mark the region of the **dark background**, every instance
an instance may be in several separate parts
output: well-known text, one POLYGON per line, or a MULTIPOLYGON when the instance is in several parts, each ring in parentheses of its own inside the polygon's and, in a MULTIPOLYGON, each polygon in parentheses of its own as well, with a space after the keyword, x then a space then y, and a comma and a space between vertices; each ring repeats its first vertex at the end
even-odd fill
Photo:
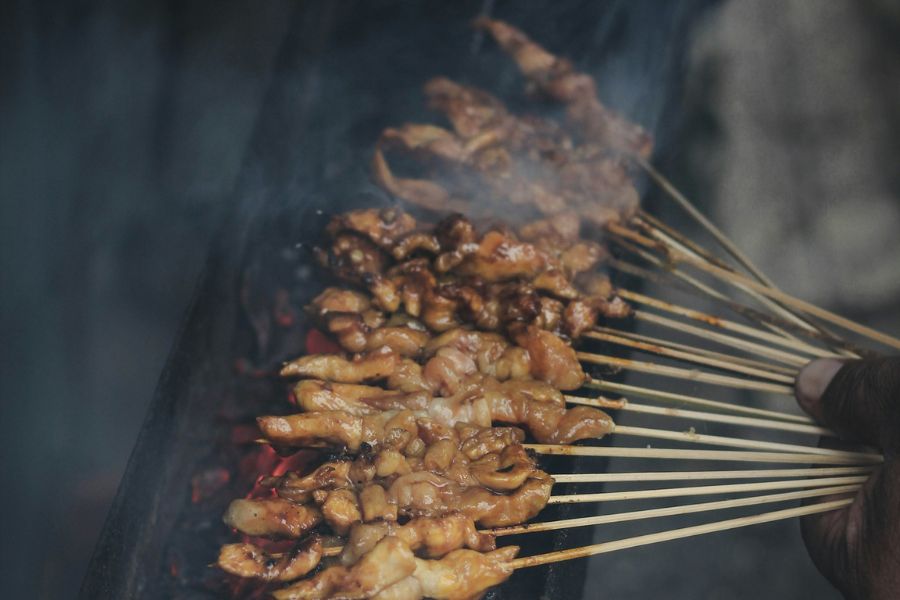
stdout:
MULTIPOLYGON (((211 238, 224 214, 242 200, 232 193, 296 2, 5 2, 0 15, 0 369, 2 502, 0 516, 2 590, 6 597, 73 598, 161 370, 199 276, 211 238)), ((580 52, 581 65, 602 76, 604 98, 671 141, 661 159, 678 183, 700 198, 714 218, 773 278, 791 292, 893 332, 899 329, 900 254, 897 161, 900 156, 900 63, 897 2, 732 0, 721 2, 607 2, 608 18, 593 18, 581 26, 596 53, 580 52), (685 32, 686 46, 668 47, 671 26, 685 32)), ((591 563, 599 572, 590 593, 606 591, 610 597, 821 597, 828 592, 805 557, 792 523, 741 536, 712 535, 696 545, 624 552, 591 563), (707 557, 715 566, 701 571, 707 557)), ((578 6, 546 16, 545 28, 562 19, 585 19, 578 6)))

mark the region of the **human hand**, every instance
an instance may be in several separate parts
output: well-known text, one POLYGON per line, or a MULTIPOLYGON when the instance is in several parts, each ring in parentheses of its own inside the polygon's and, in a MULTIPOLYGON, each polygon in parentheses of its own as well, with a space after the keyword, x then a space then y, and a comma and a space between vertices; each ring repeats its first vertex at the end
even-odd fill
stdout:
POLYGON ((801 407, 819 423, 835 431, 842 439, 859 442, 878 448, 884 455, 885 462, 877 468, 856 495, 852 504, 839 510, 808 516, 801 520, 802 535, 812 560, 823 575, 849 599, 883 600, 900 598, 900 358, 881 358, 865 360, 840 361, 831 359, 815 360, 802 369, 797 379, 795 394, 801 407))

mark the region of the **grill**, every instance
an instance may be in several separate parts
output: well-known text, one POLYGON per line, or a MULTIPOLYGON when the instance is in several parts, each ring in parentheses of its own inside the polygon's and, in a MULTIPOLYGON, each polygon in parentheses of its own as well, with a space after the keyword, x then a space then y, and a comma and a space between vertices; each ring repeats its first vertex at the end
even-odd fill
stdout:
MULTIPOLYGON (((262 375, 286 357, 302 353, 307 333, 298 311, 325 283, 305 250, 317 241, 329 214, 355 206, 385 205, 390 201, 370 186, 366 169, 374 140, 386 124, 424 118, 419 86, 432 75, 440 74, 484 86, 513 98, 522 82, 498 52, 482 52, 480 39, 466 24, 484 10, 517 24, 556 51, 596 68, 600 89, 609 91, 604 99, 641 123, 674 122, 679 57, 691 24, 707 3, 548 2, 512 3, 307 2, 296 8, 284 40, 227 218, 222 223, 192 305, 159 384, 81 590, 81 598, 114 597, 191 598, 252 596, 260 591, 245 589, 208 566, 229 534, 220 518, 229 500, 247 493, 258 471, 289 464, 266 448, 253 444, 253 415, 284 412, 284 385, 262 375)), ((577 598, 583 593, 587 562, 582 560, 523 570, 493 594, 498 598, 577 598)), ((580 528, 524 545, 522 555, 591 543, 591 528, 580 528)), ((549 472, 581 472, 583 460, 561 457, 543 462, 549 472)), ((590 505, 548 507, 545 518, 568 518, 590 513, 590 505)), ((670 129, 655 131, 663 161, 670 129)))

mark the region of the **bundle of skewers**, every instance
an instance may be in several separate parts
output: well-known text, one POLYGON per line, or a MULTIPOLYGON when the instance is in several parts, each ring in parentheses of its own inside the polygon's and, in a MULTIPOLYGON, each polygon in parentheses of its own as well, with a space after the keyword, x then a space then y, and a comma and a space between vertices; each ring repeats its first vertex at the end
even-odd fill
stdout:
POLYGON ((280 600, 307 598, 471 598, 504 581, 517 569, 830 510, 847 505, 882 457, 872 449, 819 447, 814 438, 834 434, 795 413, 611 381, 601 373, 617 369, 772 395, 791 396, 797 371, 813 357, 853 357, 868 353, 831 329, 839 328, 898 349, 899 341, 790 296, 775 287, 647 161, 653 144, 647 133, 608 110, 598 100, 594 81, 505 23, 484 18, 478 22, 516 62, 533 93, 564 107, 562 121, 513 114, 489 93, 438 77, 424 86, 429 105, 444 115, 452 128, 413 123, 383 131, 372 162, 373 179, 407 208, 361 209, 334 216, 326 230, 328 242, 315 250, 321 268, 341 284, 326 289, 308 306, 308 317, 329 340, 330 350, 296 358, 282 367, 296 406, 292 415, 258 417, 261 441, 283 451, 316 449, 321 458, 302 471, 262 477, 263 496, 234 500, 223 519, 246 539, 223 547, 217 565, 233 575, 287 584, 272 592, 280 600), (521 558, 516 545, 498 544, 499 539, 562 529, 768 505, 828 496, 826 501, 521 558), (753 468, 599 473, 549 473, 540 468, 544 454, 752 464, 753 468), (721 257, 643 211, 631 177, 643 171, 704 225, 727 254, 721 257), (552 521, 539 520, 547 505, 687 497, 738 493, 729 499, 552 521), (731 320, 612 285, 609 272, 682 287, 736 315, 731 320), (684 423, 726 425, 811 436, 807 445, 698 433, 684 423), (573 483, 695 482, 689 486, 580 494, 557 493, 558 487, 573 483), (609 413, 651 415, 676 423, 668 429, 617 425, 609 413), (701 346, 632 332, 635 321, 705 341, 701 346), (683 364, 630 360, 594 349, 621 347, 683 364), (689 448, 599 443, 606 438, 675 441, 689 448), (272 554, 257 540, 294 539, 291 550, 272 554), (726 283, 736 294, 719 291, 726 283))

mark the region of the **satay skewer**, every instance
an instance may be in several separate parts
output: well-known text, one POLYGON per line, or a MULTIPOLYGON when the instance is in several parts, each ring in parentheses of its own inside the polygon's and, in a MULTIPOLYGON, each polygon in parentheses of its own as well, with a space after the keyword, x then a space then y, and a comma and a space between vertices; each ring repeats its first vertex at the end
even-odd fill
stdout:
POLYGON ((729 484, 635 490, 608 492, 556 495, 549 498, 548 505, 622 501, 718 494, 753 492, 786 489, 827 487, 845 485, 860 485, 868 479, 868 475, 861 476, 833 477, 814 479, 806 479, 729 484))
POLYGON ((515 559, 509 563, 516 569, 524 568, 579 558, 630 548, 722 531, 758 524, 799 517, 836 510, 852 503, 852 497, 804 506, 731 519, 700 525, 627 538, 619 540, 515 559))
POLYGON ((632 458, 674 460, 694 460, 740 462, 807 464, 846 465, 877 465, 884 461, 882 456, 874 454, 865 454, 861 456, 827 455, 808 453, 732 450, 709 450, 639 447, 583 446, 576 446, 553 444, 524 444, 525 448, 540 454, 552 455, 618 458, 632 458))
POLYGON ((667 377, 740 389, 744 389, 789 396, 794 396, 793 386, 727 376, 693 369, 687 369, 658 364, 650 362, 627 359, 595 353, 577 352, 577 356, 580 361, 591 364, 603 365, 667 377))
MULTIPOLYGON (((786 365, 790 365, 797 371, 816 356, 806 357, 791 353, 760 343, 685 323, 644 310, 638 309, 633 312, 635 320, 699 337, 713 343, 731 347, 756 355, 780 362, 786 365)), ((824 356, 835 356, 831 352, 824 356)))
MULTIPOLYGON (((753 506, 856 492, 861 486, 856 484, 826 487, 731 499, 632 511, 586 517, 528 523, 520 525, 479 530, 480 533, 490 534, 499 537, 552 531, 571 528, 619 523, 655 518, 693 514, 703 512, 753 506)), ((322 557, 338 556, 344 551, 344 546, 328 546, 323 548, 322 557)), ((285 553, 272 553, 270 557, 281 558, 285 553)))
POLYGON ((735 413, 769 419, 810 425, 814 424, 813 420, 808 416, 741 405, 728 402, 717 401, 690 395, 669 392, 657 389, 602 380, 593 379, 586 383, 586 387, 602 391, 633 395, 643 398, 696 406, 700 406, 727 413, 735 413))
MULTIPOLYGON (((681 306, 642 294, 625 289, 619 288, 615 292, 624 299, 631 302, 651 307, 661 311, 687 318, 702 323, 707 326, 752 338, 787 349, 801 352, 816 357, 827 357, 834 356, 833 352, 802 341, 790 341, 776 334, 696 310, 681 306)), ((791 354, 782 354, 790 360, 798 360, 805 363, 808 359, 802 356, 791 354)))
MULTIPOLYGON (((675 276, 696 289, 717 300, 728 302, 732 301, 726 295, 691 275, 682 271, 671 269, 664 259, 677 250, 667 248, 662 250, 659 243, 631 229, 615 223, 609 223, 606 228, 610 239, 620 246, 635 254, 659 269, 667 269, 675 276), (652 252, 660 252, 664 255, 661 259, 652 252)), ((772 312, 807 333, 819 331, 799 317, 766 297, 751 290, 748 294, 772 312)), ((762 322, 763 326, 786 339, 799 341, 795 335, 786 329, 771 323, 762 322)))
POLYGON ((753 359, 676 342, 670 340, 604 326, 596 326, 593 330, 583 333, 584 337, 591 338, 594 332, 613 335, 642 342, 667 349, 678 350, 695 355, 720 360, 724 362, 786 375, 795 376, 799 368, 786 366, 770 362, 753 359))
POLYGON ((815 316, 845 329, 894 349, 900 349, 900 339, 880 332, 788 294, 777 289, 769 288, 755 282, 743 276, 697 260, 683 254, 675 254, 672 258, 677 262, 683 262, 706 272, 725 282, 739 288, 746 286, 766 296, 792 306, 805 313, 815 316))
POLYGON ((636 349, 644 352, 707 366, 782 383, 793 384, 794 380, 793 376, 762 369, 742 365, 726 360, 701 355, 676 349, 672 349, 598 330, 585 334, 589 338, 636 349))
MULTIPOLYGON (((662 231, 637 217, 630 222, 641 229, 656 241, 667 248, 713 265, 731 272, 738 273, 735 269, 710 255, 710 253, 701 251, 697 244, 687 245, 675 239, 669 234, 672 230, 662 231)), ((744 288, 743 291, 761 303, 772 311, 788 318, 808 332, 816 331, 838 342, 844 341, 836 337, 834 333, 827 330, 812 319, 798 314, 782 304, 761 295, 757 292, 744 288)), ((838 350, 839 352, 849 354, 846 350, 838 350)))
MULTIPOLYGON (((788 330, 813 342, 842 349, 859 356, 873 353, 848 342, 824 334, 820 331, 813 331, 802 329, 775 316, 740 303, 717 292, 710 294, 707 290, 688 283, 682 270, 664 264, 645 252, 642 256, 632 245, 629 250, 645 259, 649 255, 655 262, 650 263, 658 269, 655 271, 641 267, 620 258, 612 257, 607 260, 607 264, 613 269, 656 284, 675 288, 704 299, 709 299, 740 316, 767 329, 783 342, 802 344, 808 343, 796 337, 789 339, 777 332, 788 330)), ((838 355, 838 351, 812 346, 820 352, 824 352, 831 356, 838 355)))
POLYGON ((687 410, 649 405, 632 402, 625 398, 612 400, 602 397, 592 398, 570 395, 565 395, 566 401, 569 403, 628 412, 656 415, 673 418, 697 420, 703 422, 710 422, 783 431, 821 436, 836 437, 835 433, 825 428, 813 425, 786 422, 778 420, 722 414, 703 411, 687 410))
POLYGON ((866 452, 856 452, 817 447, 732 437, 704 434, 700 434, 693 431, 679 431, 620 425, 616 425, 611 434, 623 435, 689 443, 743 449, 792 452, 826 456, 841 457, 863 461, 880 457, 880 455, 866 452))
POLYGON ((758 280, 764 284, 773 287, 775 284, 711 221, 661 173, 643 157, 635 154, 632 158, 668 196, 672 199, 713 237, 721 247, 758 280))
POLYGON ((818 477, 870 474, 875 467, 867 466, 854 466, 852 467, 821 467, 799 468, 720 470, 632 472, 608 473, 587 473, 557 474, 551 475, 556 483, 606 483, 666 481, 721 480, 803 477, 810 476, 818 477))

